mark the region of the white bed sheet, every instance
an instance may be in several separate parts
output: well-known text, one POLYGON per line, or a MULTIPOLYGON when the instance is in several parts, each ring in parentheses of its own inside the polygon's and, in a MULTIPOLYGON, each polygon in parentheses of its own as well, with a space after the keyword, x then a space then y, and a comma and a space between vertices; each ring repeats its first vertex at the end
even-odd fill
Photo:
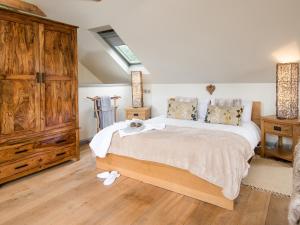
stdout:
MULTIPOLYGON (((145 124, 155 125, 156 124, 165 124, 171 126, 189 127, 196 128, 200 128, 218 130, 230 132, 234 133, 243 137, 248 141, 254 154, 254 149, 260 141, 260 130, 258 126, 254 122, 244 123, 240 126, 235 126, 219 124, 213 124, 201 122, 200 121, 182 120, 168 118, 165 116, 159 116, 145 121, 145 124)), ((124 122, 119 122, 105 128, 96 134, 92 140, 90 146, 95 155, 99 157, 104 158, 108 152, 113 135, 117 131, 124 128, 128 125, 128 121, 122 121, 124 122)))

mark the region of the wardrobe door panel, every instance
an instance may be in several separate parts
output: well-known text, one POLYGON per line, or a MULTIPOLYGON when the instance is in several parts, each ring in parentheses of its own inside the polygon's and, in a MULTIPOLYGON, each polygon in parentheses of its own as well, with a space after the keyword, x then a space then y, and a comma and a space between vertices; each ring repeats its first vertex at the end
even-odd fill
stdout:
POLYGON ((43 130, 51 129, 66 126, 75 126, 76 118, 76 110, 75 105, 76 93, 74 80, 76 75, 74 70, 75 60, 74 52, 76 49, 73 34, 71 30, 63 30, 45 26, 44 29, 44 46, 43 50, 44 60, 44 83, 42 88, 43 90, 44 101, 43 116, 43 130))
POLYGON ((11 21, 3 20, 2 21, 0 16, 0 48, 1 52, 0 63, 0 74, 8 76, 23 75, 35 75, 36 69, 36 60, 38 56, 35 51, 38 46, 38 42, 36 32, 37 25, 33 23, 31 24, 23 24, 11 21))
POLYGON ((72 110, 73 106, 72 101, 72 82, 67 80, 61 81, 51 80, 47 80, 45 86, 45 97, 46 95, 45 102, 46 100, 45 109, 46 112, 45 117, 46 123, 46 127, 50 127, 54 126, 67 124, 74 121, 72 110))
POLYGON ((45 73, 47 74, 47 78, 51 78, 50 77, 59 79, 70 78, 74 77, 73 67, 74 63, 73 59, 72 40, 71 32, 68 33, 60 31, 52 30, 47 30, 47 27, 45 27, 44 35, 45 37, 44 41, 45 61, 45 73))
POLYGON ((0 100, 0 138, 31 132, 35 132, 40 130, 40 85, 36 80, 36 74, 39 70, 39 54, 38 25, 35 23, 21 23, 10 20, 1 19, 1 14, 0 17, 0 100))

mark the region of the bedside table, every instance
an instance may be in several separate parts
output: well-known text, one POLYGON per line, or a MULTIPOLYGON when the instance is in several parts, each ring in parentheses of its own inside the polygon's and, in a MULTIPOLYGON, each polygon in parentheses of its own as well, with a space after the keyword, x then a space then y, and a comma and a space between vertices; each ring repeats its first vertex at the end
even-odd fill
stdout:
POLYGON ((274 157, 293 162, 295 144, 297 144, 300 136, 300 119, 291 120, 277 119, 276 116, 266 116, 261 118, 261 130, 262 134, 261 141, 261 157, 268 156, 274 157), (266 134, 270 134, 273 135, 278 136, 278 141, 275 147, 268 147, 266 143, 266 134), (284 148, 283 143, 283 137, 291 139, 292 145, 291 149, 284 148))
POLYGON ((134 108, 130 107, 125 109, 126 114, 126 118, 127 120, 136 119, 145 120, 150 119, 151 115, 151 109, 150 107, 134 108))

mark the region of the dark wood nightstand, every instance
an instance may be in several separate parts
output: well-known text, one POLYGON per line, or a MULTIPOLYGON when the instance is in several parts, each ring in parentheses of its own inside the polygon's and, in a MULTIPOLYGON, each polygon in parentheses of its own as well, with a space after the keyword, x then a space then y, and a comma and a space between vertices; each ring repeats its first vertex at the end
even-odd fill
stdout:
POLYGON ((276 116, 266 116, 261 118, 261 130, 262 134, 261 139, 261 153, 260 151, 262 157, 267 156, 274 157, 282 159, 293 162, 295 144, 296 145, 298 143, 300 135, 300 119, 290 120, 277 119, 276 116), (278 141, 275 147, 268 147, 266 143, 266 134, 270 134, 273 135, 278 136, 278 141), (285 148, 283 144, 283 137, 291 139, 292 145, 290 149, 285 148))
POLYGON ((149 107, 144 107, 140 108, 126 108, 125 110, 126 114, 126 118, 127 120, 136 119, 145 120, 150 119, 151 115, 151 108, 149 107))

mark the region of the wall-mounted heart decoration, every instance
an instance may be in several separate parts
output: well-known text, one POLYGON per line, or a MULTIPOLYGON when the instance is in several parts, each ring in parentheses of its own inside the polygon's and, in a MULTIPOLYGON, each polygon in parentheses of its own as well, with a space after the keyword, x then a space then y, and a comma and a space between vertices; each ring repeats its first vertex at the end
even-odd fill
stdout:
POLYGON ((210 94, 211 96, 213 94, 216 88, 216 86, 211 84, 207 86, 206 89, 210 94))

